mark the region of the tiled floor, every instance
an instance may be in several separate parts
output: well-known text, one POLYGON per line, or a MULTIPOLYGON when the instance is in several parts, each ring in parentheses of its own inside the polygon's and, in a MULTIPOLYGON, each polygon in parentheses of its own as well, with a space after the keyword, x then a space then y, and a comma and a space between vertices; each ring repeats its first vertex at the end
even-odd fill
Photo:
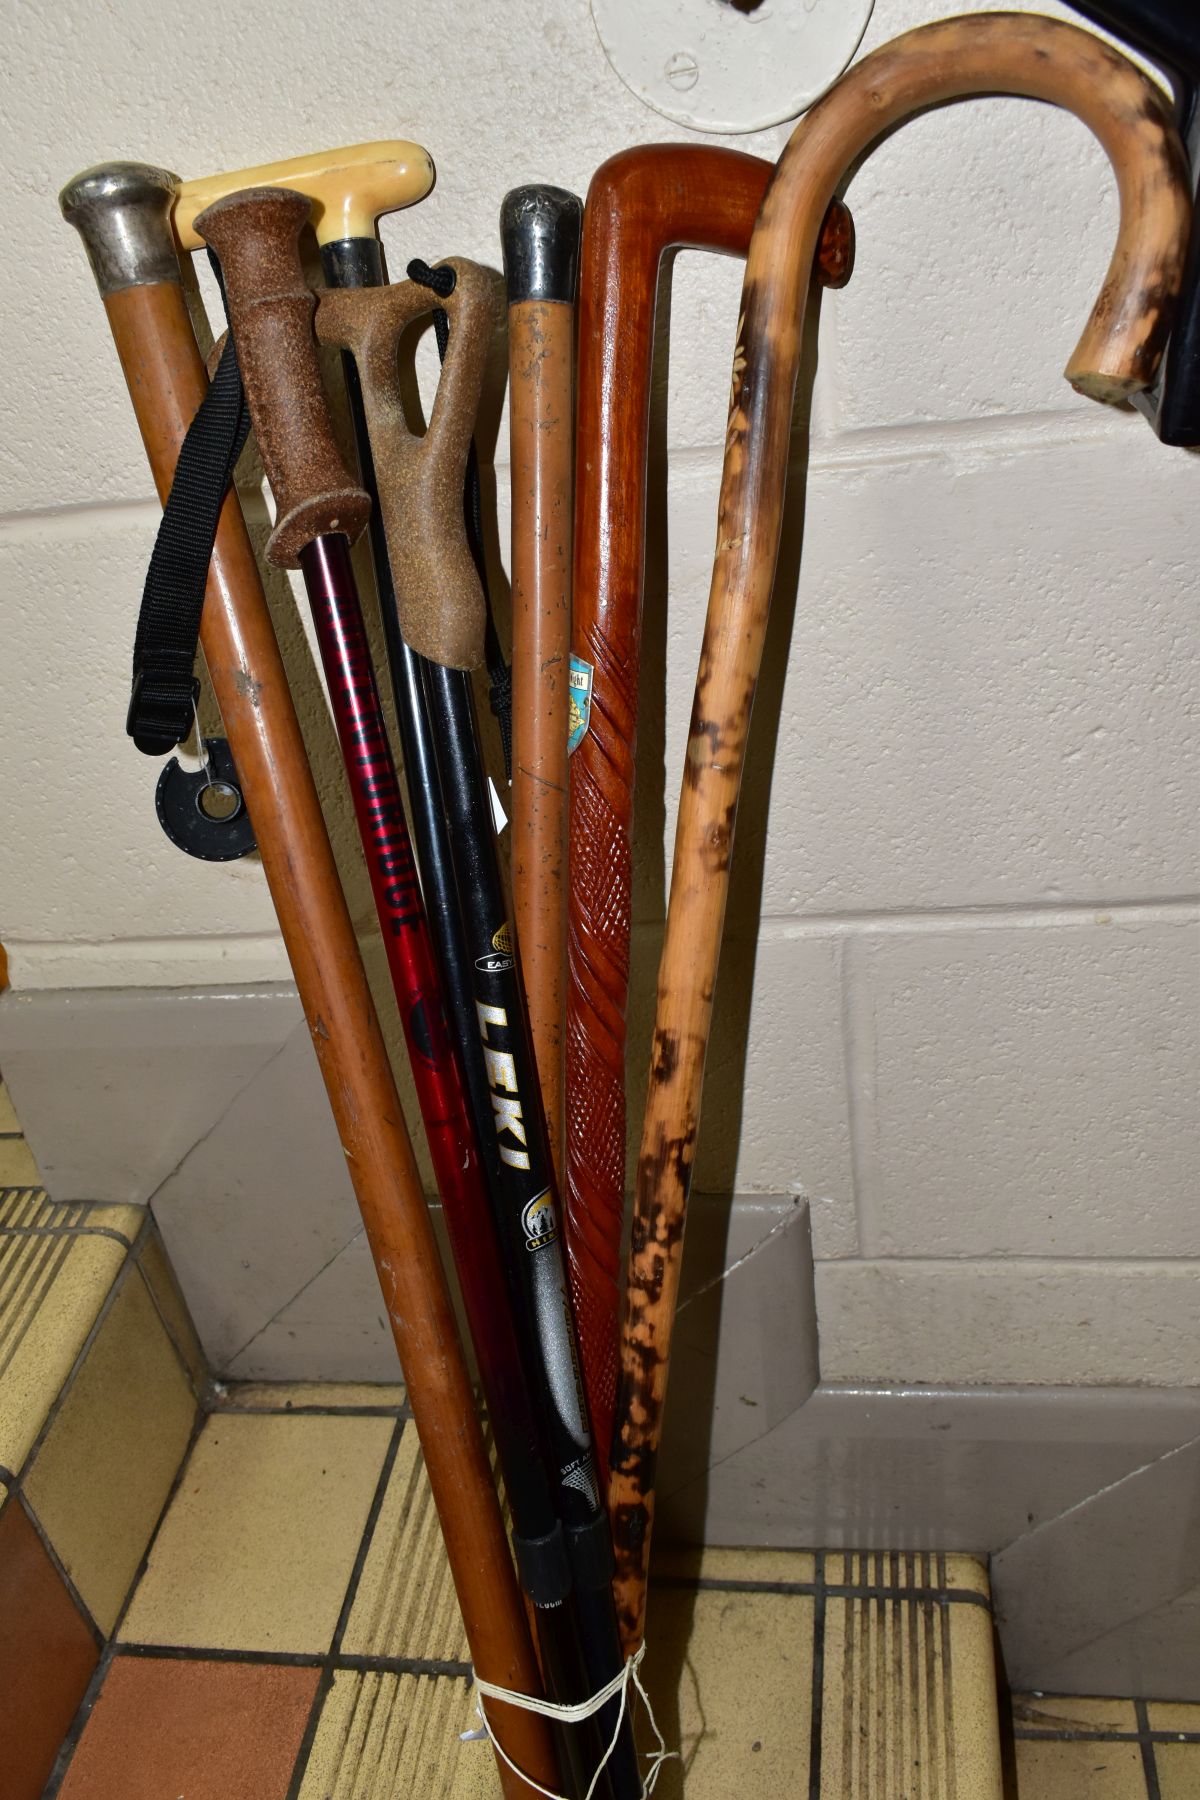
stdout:
MULTIPOLYGON (((501 1791, 488 1745, 460 1737, 476 1723, 467 1651, 416 1438, 400 1387, 213 1385, 151 1221, 136 1208, 53 1205, 43 1192, 0 1087, 0 1168, 20 1177, 0 1194, 0 1800, 383 1800, 496 1800, 501 1791)), ((656 1800, 996 1800, 1200 1800, 1200 1707, 1032 1696, 1015 1699, 1007 1769, 1001 1752, 986 1571, 967 1556, 712 1550, 660 1554, 650 1604, 645 1675, 665 1738, 680 1754, 663 1768, 656 1800)))
POLYGON ((1200 1800, 1200 1706, 1112 1699, 1088 1699, 1042 1695, 1013 1696, 1012 1715, 1019 1800, 1200 1800))

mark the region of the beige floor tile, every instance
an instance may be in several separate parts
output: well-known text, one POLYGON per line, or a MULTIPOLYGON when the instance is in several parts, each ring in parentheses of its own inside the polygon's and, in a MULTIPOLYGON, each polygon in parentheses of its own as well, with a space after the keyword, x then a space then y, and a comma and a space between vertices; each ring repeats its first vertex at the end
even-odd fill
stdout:
POLYGON ((222 1384, 219 1400, 221 1411, 271 1411, 305 1408, 318 1408, 324 1411, 359 1410, 366 1408, 400 1409, 406 1404, 405 1389, 399 1384, 343 1383, 301 1383, 239 1382, 222 1384))
POLYGON ((1017 1740, 1016 1753, 1019 1800, 1147 1800, 1140 1748, 1133 1744, 1094 1742, 1040 1742, 1017 1740))
POLYGON ((681 1546, 664 1546, 655 1550, 652 1579, 671 1579, 773 1582, 812 1584, 815 1573, 815 1558, 811 1552, 766 1549, 681 1546))
MULTIPOLYGON (((647 1651, 643 1674, 666 1745, 682 1757, 664 1766, 655 1791, 656 1800, 677 1800, 686 1790, 687 1800, 780 1800, 780 1796, 807 1794, 811 1720, 813 1601, 810 1597, 659 1588, 651 1595, 647 1625, 647 1651)), ((650 1750, 654 1741, 643 1717, 638 1730, 640 1748, 650 1750)))
POLYGON ((130 1271, 52 1425, 25 1484, 25 1492, 49 1538, 97 1623, 107 1635, 113 1628, 187 1447, 197 1409, 192 1390, 143 1283, 130 1271))
POLYGON ((19 1133, 20 1126, 9 1094, 6 1085, 0 1082, 0 1134, 19 1133))
POLYGON ((329 1647, 393 1427, 389 1419, 303 1416, 293 1417, 217 1414, 205 1424, 120 1633, 127 1642, 318 1654, 329 1647))
POLYGON ((415 1427, 408 1422, 403 1434, 343 1641, 346 1654, 403 1657, 466 1662, 469 1652, 415 1427))
POLYGON ((16 1472, 23 1463, 81 1349, 127 1253, 124 1246, 111 1238, 94 1236, 28 1236, 6 1240, 0 1282, 0 1465, 16 1472))
POLYGON ((139 1257, 139 1264, 143 1278, 172 1340, 190 1375, 197 1392, 204 1390, 209 1380, 207 1363, 195 1328, 161 1240, 153 1232, 144 1244, 139 1257))
POLYGON ((1200 1745, 1156 1745, 1154 1751, 1159 1780, 1161 1800, 1200 1800, 1200 1745))
POLYGON ((299 1800, 360 1800, 373 1795, 426 1796, 440 1800, 499 1800, 501 1789, 493 1753, 484 1742, 461 1743, 459 1733, 477 1724, 470 1682, 458 1679, 338 1672, 326 1697, 299 1800))
POLYGON ((946 1605, 853 1597, 828 1599, 826 1611, 822 1724, 822 1800, 918 1792, 932 1800, 1000 1800, 1001 1776, 991 1616, 984 1608, 963 1602, 946 1605))
POLYGON ((23 1138, 0 1138, 0 1187, 23 1187, 40 1185, 40 1177, 32 1152, 23 1138))
POLYGON ((1170 1731, 1200 1733, 1200 1704, 1150 1702, 1147 1711, 1150 1728, 1155 1731, 1170 1731))
POLYGON ((1017 1728, 1053 1732, 1082 1728, 1094 1731, 1121 1733, 1133 1733, 1139 1729, 1133 1700, 1049 1695, 1013 1695, 1012 1700, 1012 1717, 1017 1728))
POLYGON ((130 1245, 134 1243, 147 1217, 145 1208, 133 1205, 109 1204, 91 1205, 80 1208, 70 1208, 69 1204, 64 1206, 63 1211, 72 1213, 71 1224, 81 1229, 114 1231, 130 1245))

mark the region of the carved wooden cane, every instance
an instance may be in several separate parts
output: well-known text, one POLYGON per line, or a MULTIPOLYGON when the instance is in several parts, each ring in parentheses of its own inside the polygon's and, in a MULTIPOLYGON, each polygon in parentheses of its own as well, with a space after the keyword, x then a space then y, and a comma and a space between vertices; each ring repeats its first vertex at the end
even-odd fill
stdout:
MULTIPOLYGON (((640 651, 651 374, 659 268, 667 249, 684 247, 744 256, 772 166, 763 160, 715 147, 656 145, 621 152, 602 165, 590 183, 585 210, 578 308, 578 367, 572 648, 593 669, 590 724, 569 760, 570 863, 566 1035, 566 1138, 564 1210, 573 1298, 598 1455, 604 1473, 612 1440, 616 1393, 626 1157, 625 1024, 629 967, 632 822, 640 651)), ((824 286, 841 287, 849 278, 854 243, 850 214, 834 201, 822 228, 816 274, 824 286)))
MULTIPOLYGON (((476 1667, 489 1678, 535 1695, 540 1683, 441 1265, 388 1058, 337 873, 253 555, 236 497, 227 497, 218 529, 201 629, 206 662, 242 782, 265 872, 358 1199, 403 1370, 476 1667)), ((135 164, 114 164, 79 175, 59 196, 65 218, 81 232, 99 285, 158 491, 165 500, 183 438, 206 389, 204 370, 185 304, 169 217, 179 180, 167 172, 135 164)), ((541 1719, 506 1707, 495 1715, 511 1755, 544 1787, 555 1780, 554 1750, 541 1719)), ((532 1790, 501 1767, 505 1795, 521 1800, 532 1790)))
POLYGON ((533 186, 511 190, 501 208, 501 232, 507 289, 510 379, 510 457, 513 630, 512 883, 514 918, 552 1158, 561 1189, 564 1116, 563 1021, 566 971, 567 779, 571 604, 574 311, 582 208, 577 196, 555 187, 533 186))
POLYGON ((750 248, 736 348, 713 577, 684 770, 635 1205, 621 1350, 619 1430, 610 1491, 616 1549, 618 1606, 627 1649, 642 1637, 656 1465, 681 1256, 743 760, 777 557, 808 272, 824 208, 845 170, 881 133, 917 109, 973 94, 998 91, 1048 100, 1076 113, 1096 134, 1113 164, 1122 204, 1118 240, 1101 292, 1065 374, 1078 392, 1116 402, 1153 379, 1178 289, 1190 215, 1186 162, 1163 95, 1120 54, 1078 28, 1028 15, 977 15, 918 28, 866 58, 817 104, 795 131, 772 180, 750 248))

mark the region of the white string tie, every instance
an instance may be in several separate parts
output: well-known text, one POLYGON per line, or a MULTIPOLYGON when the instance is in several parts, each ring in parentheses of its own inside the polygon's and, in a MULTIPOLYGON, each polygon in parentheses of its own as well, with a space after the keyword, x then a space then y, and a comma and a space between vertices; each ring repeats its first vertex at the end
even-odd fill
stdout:
POLYGON ((601 1776, 614 1753, 629 1706, 629 1688, 632 1683, 641 1700, 658 1744, 658 1751, 645 1753, 652 1758, 642 1792, 647 1799, 652 1795, 663 1764, 679 1758, 679 1751, 668 1751, 638 1670, 646 1652, 645 1641, 627 1660, 622 1670, 600 1689, 583 1702, 564 1704, 543 1700, 490 1683, 475 1675, 475 1686, 479 1697, 476 1708, 483 1729, 460 1733, 462 1741, 479 1741, 490 1738, 496 1751, 506 1765, 536 1793, 548 1800, 568 1800, 563 1796, 541 1786, 517 1766, 490 1728, 483 1702, 490 1698, 567 1725, 580 1724, 597 1713, 620 1693, 620 1706, 612 1737, 587 1789, 585 1800, 592 1800, 601 1776))

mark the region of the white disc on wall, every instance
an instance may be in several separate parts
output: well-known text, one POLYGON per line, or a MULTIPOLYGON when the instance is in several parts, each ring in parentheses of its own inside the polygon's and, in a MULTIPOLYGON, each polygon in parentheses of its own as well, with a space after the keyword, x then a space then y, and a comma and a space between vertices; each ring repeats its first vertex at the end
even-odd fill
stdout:
POLYGON ((605 53, 620 79, 644 102, 671 119, 697 130, 724 133, 752 132, 798 116, 832 85, 854 56, 872 12, 874 0, 591 0, 592 16, 605 53))

